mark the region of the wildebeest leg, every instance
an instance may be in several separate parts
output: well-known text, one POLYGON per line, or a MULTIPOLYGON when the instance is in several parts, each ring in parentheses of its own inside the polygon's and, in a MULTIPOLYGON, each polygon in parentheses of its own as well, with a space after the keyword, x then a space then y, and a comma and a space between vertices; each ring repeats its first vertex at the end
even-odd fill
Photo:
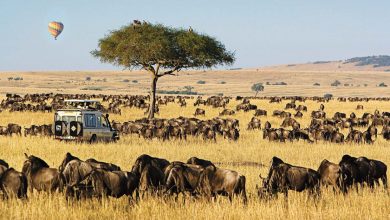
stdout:
POLYGON ((387 177, 385 173, 381 178, 383 184, 385 189, 389 188, 388 187, 387 182, 387 177))

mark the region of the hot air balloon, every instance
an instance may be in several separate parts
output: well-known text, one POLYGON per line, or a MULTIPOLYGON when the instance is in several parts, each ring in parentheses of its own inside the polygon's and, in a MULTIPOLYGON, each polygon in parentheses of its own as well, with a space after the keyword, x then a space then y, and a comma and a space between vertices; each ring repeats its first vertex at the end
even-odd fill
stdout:
POLYGON ((48 26, 48 29, 50 33, 55 39, 55 41, 58 36, 59 36, 62 31, 64 27, 64 26, 61 22, 57 22, 53 21, 54 22, 50 22, 48 26))

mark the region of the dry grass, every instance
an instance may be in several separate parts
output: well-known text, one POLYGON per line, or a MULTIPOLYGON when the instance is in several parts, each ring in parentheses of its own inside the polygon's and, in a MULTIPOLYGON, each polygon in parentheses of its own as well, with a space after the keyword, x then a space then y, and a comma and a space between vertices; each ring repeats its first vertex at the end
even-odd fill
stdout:
MULTIPOLYGON (((59 142, 49 138, 0 137, 0 158, 4 159, 12 166, 20 171, 24 158, 23 153, 33 154, 46 160, 50 166, 57 167, 67 151, 84 159, 91 157, 117 164, 125 170, 129 170, 139 154, 145 153, 171 160, 185 161, 192 155, 222 163, 222 167, 236 170, 247 177, 247 192, 249 196, 249 203, 246 207, 237 199, 231 205, 226 198, 220 197, 217 202, 197 201, 164 201, 154 198, 146 198, 136 205, 130 206, 126 198, 85 201, 68 204, 63 195, 57 194, 52 195, 40 194, 29 195, 29 200, 25 202, 14 200, 0 201, 0 218, 9 219, 130 219, 134 218, 147 219, 289 219, 390 219, 390 202, 389 191, 384 191, 382 187, 376 189, 372 192, 366 188, 358 193, 354 191, 346 196, 335 194, 330 190, 324 190, 318 202, 308 199, 307 194, 291 192, 287 201, 282 195, 270 202, 260 201, 256 196, 255 186, 259 181, 258 174, 266 175, 269 160, 275 155, 290 163, 316 169, 324 158, 337 163, 343 154, 362 155, 381 160, 390 166, 390 152, 389 143, 380 138, 372 145, 331 144, 327 143, 309 144, 304 142, 284 143, 273 143, 263 140, 259 131, 246 131, 246 126, 253 113, 240 113, 232 117, 240 120, 241 135, 238 142, 230 142, 219 137, 216 143, 203 141, 196 138, 190 138, 186 141, 145 141, 135 136, 122 137, 118 143, 89 145, 70 142, 59 142), (228 162, 258 162, 266 166, 258 167, 242 165, 233 165, 228 162)), ((0 117, 0 125, 12 122, 27 126, 33 124, 52 123, 52 114, 44 113, 15 113, 1 112, 0 117)), ((349 114, 354 110, 359 117, 366 111, 372 112, 376 109, 384 111, 390 109, 390 102, 375 102, 363 103, 365 111, 355 111, 357 103, 341 103, 333 101, 325 104, 325 109, 331 117, 338 110, 349 114)), ((195 110, 190 100, 187 108, 180 108, 176 103, 161 107, 161 118, 184 116, 191 117, 195 110)), ((112 119, 123 121, 142 117, 144 113, 140 110, 125 108, 122 115, 111 115, 112 119)), ((272 104, 258 100, 252 102, 270 113, 274 110, 283 108, 286 102, 279 104, 272 104)), ((268 119, 274 127, 281 124, 281 119, 270 116, 261 118, 263 123, 268 119)), ((221 110, 206 107, 206 118, 216 117, 221 110)), ((304 113, 304 117, 298 120, 303 126, 307 126, 310 120, 309 113, 304 113)), ((318 108, 319 103, 305 102, 310 111, 318 108)), ((238 103, 234 101, 227 107, 232 108, 238 103)))
MULTIPOLYGON (((230 96, 254 96, 250 88, 255 83, 261 82, 266 83, 286 82, 287 86, 266 85, 264 91, 259 95, 270 96, 289 96, 293 95, 314 96, 322 96, 328 92, 335 96, 356 97, 390 97, 390 89, 376 86, 382 82, 390 86, 390 72, 373 71, 373 68, 362 71, 352 70, 335 70, 328 67, 320 68, 316 65, 312 69, 308 63, 305 68, 281 67, 255 69, 204 71, 182 71, 176 76, 161 77, 158 83, 158 89, 172 91, 183 90, 183 86, 194 86, 193 91, 207 95, 215 95, 221 93, 230 96), (343 84, 349 84, 354 86, 345 86, 333 87, 329 85, 337 79, 343 84), (198 80, 204 80, 206 84, 198 84, 198 80), (317 82, 321 86, 313 86, 317 82)), ((71 72, 1 72, 0 87, 0 93, 45 93, 49 92, 60 93, 85 93, 94 94, 98 93, 111 94, 147 94, 150 89, 151 78, 149 73, 141 71, 75 71, 71 72), (23 77, 23 81, 8 81, 7 77, 23 77), (86 81, 86 77, 91 77, 91 81, 86 81), (100 90, 83 90, 85 89, 102 89, 100 90), (135 84, 133 80, 139 81, 135 84)))

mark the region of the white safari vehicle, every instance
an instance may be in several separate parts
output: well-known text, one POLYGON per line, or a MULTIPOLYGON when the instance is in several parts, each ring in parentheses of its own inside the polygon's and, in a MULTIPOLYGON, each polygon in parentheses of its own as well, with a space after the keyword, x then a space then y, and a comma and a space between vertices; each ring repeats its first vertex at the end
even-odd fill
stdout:
POLYGON ((71 140, 88 141, 91 143, 99 141, 114 141, 119 139, 118 131, 114 130, 111 126, 108 118, 108 114, 105 115, 99 110, 101 105, 98 101, 86 100, 65 100, 65 107, 56 111, 54 118, 55 123, 54 124, 55 138, 62 140, 71 140))

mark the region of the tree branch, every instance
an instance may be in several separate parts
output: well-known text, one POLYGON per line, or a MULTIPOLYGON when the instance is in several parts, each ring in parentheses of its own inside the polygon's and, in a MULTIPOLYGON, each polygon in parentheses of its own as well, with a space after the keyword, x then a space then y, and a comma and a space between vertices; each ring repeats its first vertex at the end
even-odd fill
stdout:
POLYGON ((173 74, 176 70, 177 72, 180 71, 181 67, 182 66, 177 66, 172 69, 168 71, 166 71, 162 73, 157 75, 159 77, 161 77, 167 75, 171 75, 175 76, 177 75, 173 74))

